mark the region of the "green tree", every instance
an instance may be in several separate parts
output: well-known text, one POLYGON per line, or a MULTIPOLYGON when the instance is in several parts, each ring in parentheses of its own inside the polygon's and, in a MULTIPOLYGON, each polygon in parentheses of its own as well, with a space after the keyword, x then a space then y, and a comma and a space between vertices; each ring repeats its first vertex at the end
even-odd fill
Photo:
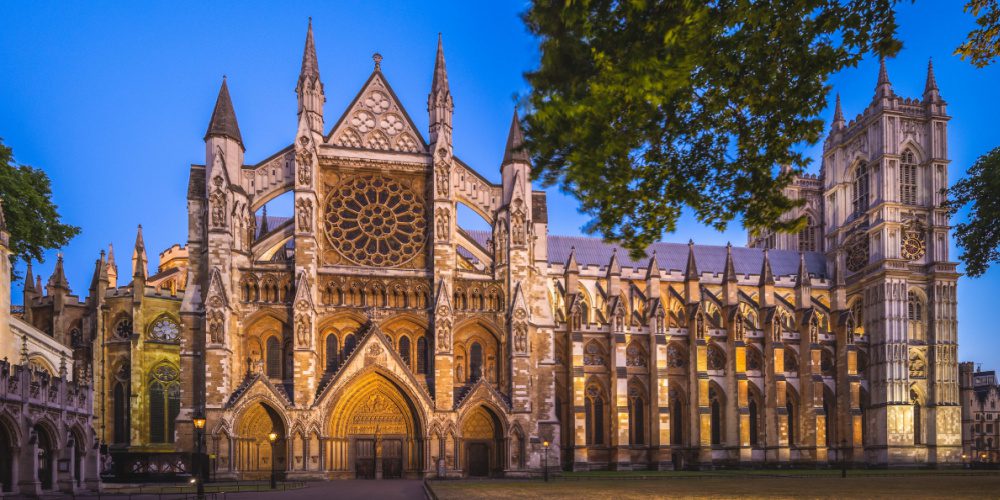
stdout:
POLYGON ((8 147, 0 139, 0 194, 4 219, 10 236, 10 246, 13 254, 12 259, 32 260, 42 261, 44 250, 63 246, 79 233, 80 228, 62 222, 56 206, 51 199, 51 185, 50 180, 44 171, 25 165, 15 165, 12 149, 8 147))
POLYGON ((964 11, 976 17, 977 28, 969 33, 968 39, 955 51, 964 60, 968 60, 971 64, 981 68, 993 63, 1000 54, 1000 4, 995 0, 969 0, 964 7, 964 11))
POLYGON ((635 254, 675 229, 682 208, 689 207, 700 221, 721 231, 739 215, 747 229, 798 230, 805 220, 779 221, 779 217, 801 201, 787 199, 780 190, 809 163, 798 147, 818 142, 825 127, 817 115, 825 108, 829 75, 858 63, 866 53, 893 56, 902 45, 896 38, 895 0, 775 0, 769 1, 535 0, 523 17, 530 31, 541 40, 541 65, 526 76, 532 88, 527 98, 526 143, 534 158, 534 173, 547 186, 556 184, 579 199, 584 212, 592 217, 584 230, 621 242, 635 254), (778 164, 792 167, 780 174, 778 164))
POLYGON ((969 169, 966 177, 960 180, 948 190, 951 198, 944 204, 953 215, 966 206, 970 206, 967 221, 955 225, 955 235, 958 245, 963 251, 960 258, 965 264, 965 272, 972 277, 983 276, 990 264, 1000 262, 1000 183, 1000 146, 978 158, 969 169))

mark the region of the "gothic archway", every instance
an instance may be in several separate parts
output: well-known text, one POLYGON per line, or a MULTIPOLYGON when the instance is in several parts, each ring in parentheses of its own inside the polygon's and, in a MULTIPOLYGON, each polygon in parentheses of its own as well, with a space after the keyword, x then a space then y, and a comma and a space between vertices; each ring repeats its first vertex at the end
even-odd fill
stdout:
POLYGON ((341 398, 334 404, 329 421, 330 449, 328 455, 331 470, 342 472, 344 476, 368 479, 389 479, 417 475, 423 468, 423 443, 424 439, 420 414, 407 391, 393 380, 379 371, 373 370, 363 375, 346 387, 341 398))
POLYGON ((235 469, 242 472, 244 478, 267 478, 273 470, 283 473, 287 466, 287 432, 285 423, 279 412, 268 403, 261 401, 250 405, 236 418, 233 439, 235 469), (277 439, 272 443, 268 436, 273 433, 277 439))
POLYGON ((464 458, 462 462, 467 475, 477 477, 489 477, 497 474, 504 468, 506 461, 505 454, 503 425, 495 412, 485 405, 480 405, 467 413, 463 419, 461 427, 464 458))

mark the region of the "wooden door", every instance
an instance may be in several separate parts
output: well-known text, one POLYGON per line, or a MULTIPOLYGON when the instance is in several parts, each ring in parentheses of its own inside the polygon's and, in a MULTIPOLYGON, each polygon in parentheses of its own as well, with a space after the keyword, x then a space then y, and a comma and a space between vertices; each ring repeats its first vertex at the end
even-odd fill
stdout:
POLYGON ((355 439, 355 464, 356 478, 361 479, 375 479, 376 475, 375 458, 375 443, 374 439, 355 439))
POLYGON ((388 439, 382 441, 382 479, 396 479, 402 477, 402 440, 398 439, 388 439))
POLYGON ((470 476, 483 477, 489 476, 489 446, 485 443, 470 443, 467 448, 468 450, 468 473, 470 476))

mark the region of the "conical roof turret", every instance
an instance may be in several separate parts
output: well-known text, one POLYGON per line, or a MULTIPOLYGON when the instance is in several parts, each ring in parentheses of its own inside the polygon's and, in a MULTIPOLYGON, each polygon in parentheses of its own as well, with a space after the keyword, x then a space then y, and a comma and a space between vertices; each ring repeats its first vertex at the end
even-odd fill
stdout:
POLYGON ((877 84, 875 90, 876 98, 887 97, 891 97, 893 94, 892 86, 888 76, 884 58, 880 58, 880 66, 877 84))
POLYGON ((521 128, 517 111, 515 109, 509 131, 503 159, 502 165, 507 165, 513 163, 529 163, 529 157, 527 152, 524 148, 524 136, 521 128))
POLYGON ((224 75, 223 80, 204 140, 214 136, 226 137, 237 141, 244 150, 242 138, 229 92, 226 78, 224 75))
POLYGON ((935 76, 933 66, 933 61, 929 59, 928 63, 925 87, 923 94, 924 100, 929 101, 940 100, 940 95, 935 76))
POLYGON ((700 280, 700 275, 698 271, 694 251, 694 245, 693 240, 689 240, 688 247, 688 254, 685 272, 685 280, 700 280))

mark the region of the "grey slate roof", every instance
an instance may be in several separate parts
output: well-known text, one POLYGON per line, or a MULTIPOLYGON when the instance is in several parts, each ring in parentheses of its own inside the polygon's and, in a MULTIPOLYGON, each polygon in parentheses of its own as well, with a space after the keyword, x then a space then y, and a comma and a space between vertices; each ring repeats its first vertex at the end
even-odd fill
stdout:
MULTIPOLYGON (((631 259, 627 250, 618 245, 606 243, 597 238, 574 236, 548 235, 548 261, 553 264, 564 264, 568 259, 571 249, 575 248, 575 258, 580 266, 589 265, 604 268, 610 261, 613 250, 617 248, 617 256, 621 266, 644 269, 648 266, 651 253, 655 250, 660 269, 666 272, 675 271, 683 273, 687 265, 688 244, 658 242, 647 249, 647 257, 638 261, 631 259)), ((693 248, 699 273, 722 274, 725 270, 726 246, 697 245, 693 248)), ((732 247, 735 271, 739 275, 756 275, 760 273, 763 261, 763 249, 732 247)), ((774 276, 796 276, 798 272, 799 252, 786 250, 769 250, 769 258, 774 276)), ((810 274, 818 278, 828 278, 825 257, 819 252, 805 252, 805 261, 810 274)), ((486 248, 486 241, 492 236, 486 231, 466 230, 475 240, 486 248)))
POLYGON ((243 142, 229 93, 226 80, 224 77, 219 93, 210 121, 205 137, 215 136, 216 135, 230 138, 235 140, 243 147, 243 142))

